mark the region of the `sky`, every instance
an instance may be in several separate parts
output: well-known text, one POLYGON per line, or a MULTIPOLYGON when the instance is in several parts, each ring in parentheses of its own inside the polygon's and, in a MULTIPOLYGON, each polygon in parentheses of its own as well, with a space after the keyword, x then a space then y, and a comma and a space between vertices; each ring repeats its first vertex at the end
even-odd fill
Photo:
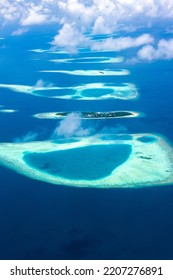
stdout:
POLYGON ((29 32, 35 28, 42 30, 52 26, 56 31, 50 45, 55 48, 60 48, 75 52, 80 46, 88 47, 92 50, 108 50, 119 51, 131 48, 136 48, 136 56, 130 59, 134 62, 140 61, 173 60, 173 0, 103 0, 105 1, 97 0, 0 0, 0 36, 6 34, 12 36, 21 36, 29 32), (99 35, 101 34, 110 34, 109 38, 106 36, 99 41, 93 41, 91 35, 99 35), (162 28, 162 36, 158 37, 153 34, 153 29, 158 26, 162 28))

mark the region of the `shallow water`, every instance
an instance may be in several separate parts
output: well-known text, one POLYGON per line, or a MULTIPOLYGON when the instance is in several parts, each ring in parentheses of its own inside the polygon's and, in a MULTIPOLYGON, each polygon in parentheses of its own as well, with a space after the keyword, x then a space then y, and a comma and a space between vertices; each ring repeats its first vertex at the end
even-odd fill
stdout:
POLYGON ((91 97, 89 96, 95 97, 99 97, 103 96, 107 94, 112 94, 114 93, 114 89, 113 91, 110 87, 110 89, 86 89, 82 91, 82 96, 87 97, 91 97))
POLYGON ((94 180, 103 178, 110 175, 112 171, 127 160, 131 153, 131 145, 115 145, 95 145, 83 147, 44 153, 28 153, 24 155, 23 160, 30 166, 46 173, 52 174, 56 176, 68 179, 79 180, 94 180))
POLYGON ((131 140, 134 138, 130 135, 126 134, 127 135, 106 135, 100 136, 100 139, 105 140, 131 140))
POLYGON ((76 90, 70 89, 60 89, 56 90, 45 90, 47 91, 43 90, 43 91, 41 90, 33 92, 33 94, 34 94, 41 97, 51 97, 49 98, 54 97, 62 97, 66 95, 70 95, 72 96, 76 94, 76 90))
POLYGON ((152 136, 145 136, 143 137, 139 137, 137 140, 144 143, 152 143, 158 140, 154 137, 152 136))

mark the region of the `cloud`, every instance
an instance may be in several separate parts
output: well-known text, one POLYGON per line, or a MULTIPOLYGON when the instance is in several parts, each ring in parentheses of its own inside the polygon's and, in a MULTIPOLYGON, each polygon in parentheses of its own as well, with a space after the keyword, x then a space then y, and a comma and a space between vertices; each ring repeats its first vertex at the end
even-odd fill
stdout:
POLYGON ((28 10, 28 14, 26 18, 22 18, 21 21, 21 25, 23 26, 36 25, 40 24, 38 25, 45 23, 47 19, 48 15, 43 13, 42 14, 42 10, 41 8, 37 6, 33 6, 32 8, 28 10))
POLYGON ((90 31, 89 32, 93 34, 101 34, 105 33, 109 34, 114 33, 121 29, 123 30, 128 28, 130 25, 130 30, 134 30, 140 26, 148 26, 152 24, 156 19, 160 18, 161 21, 166 20, 172 19, 173 15, 173 2, 170 0, 145 0, 147 1, 139 0, 136 1, 132 0, 106 0, 102 1, 98 0, 86 0, 82 1, 78 0, 60 0, 58 3, 59 13, 61 16, 60 24, 71 24, 75 23, 81 33, 90 31))
POLYGON ((36 1, 30 0, 24 1, 26 0, 1 0, 0 3, 0 21, 3 21, 3 26, 13 22, 16 24, 13 26, 20 28, 21 26, 25 26, 38 25, 46 23, 49 24, 53 22, 57 21, 56 16, 55 9, 52 7, 56 5, 56 4, 55 0, 45 1, 47 0, 40 0, 38 5, 36 1))
POLYGON ((84 123, 80 116, 80 113, 71 113, 67 115, 67 117, 62 120, 61 120, 60 124, 56 127, 52 134, 51 139, 56 139, 61 137, 65 137, 65 138, 78 136, 79 137, 84 137, 90 135, 95 136, 93 135, 102 134, 124 134, 128 133, 128 128, 120 123, 119 123, 112 127, 105 126, 100 129, 99 129, 97 125, 91 126, 88 127, 84 126, 84 123))
POLYGON ((156 47, 155 47, 151 45, 147 45, 143 47, 139 50, 137 54, 137 58, 140 60, 146 60, 150 61, 155 60, 169 60, 173 59, 173 39, 170 39, 168 40, 163 39, 159 41, 156 47))
POLYGON ((54 39, 51 44, 55 47, 57 48, 58 47, 63 48, 69 51, 76 51, 77 47, 81 47, 80 46, 89 44, 89 39, 82 34, 81 33, 76 27, 67 23, 63 25, 58 34, 54 37, 54 39))
POLYGON ((79 137, 90 135, 92 130, 88 128, 84 128, 83 125, 81 118, 79 113, 70 113, 66 118, 62 120, 56 129, 54 130, 52 138, 65 137, 79 136, 79 137))
POLYGON ((36 84, 33 86, 33 90, 39 88, 45 88, 46 87, 47 88, 53 86, 53 84, 43 81, 45 80, 40 79, 38 80, 37 80, 36 84))
POLYGON ((33 141, 38 137, 38 133, 30 131, 31 132, 29 132, 21 137, 19 137, 15 138, 13 142, 17 143, 21 143, 33 141))
MULTIPOLYGON (((113 38, 107 38, 100 41, 93 41, 88 37, 86 37, 82 34, 80 32, 76 26, 70 26, 69 24, 65 24, 59 32, 59 34, 55 36, 53 41, 51 44, 56 48, 63 48, 67 50, 68 51, 76 51, 79 47, 86 46, 84 47, 89 47, 93 50, 108 50, 119 51, 124 50, 130 48, 139 47, 143 45, 152 43, 154 42, 154 38, 149 34, 143 34, 139 36, 134 38, 129 36, 125 37, 113 38)), ((103 24, 101 29, 101 33, 104 33, 104 24, 103 24)))
POLYGON ((102 1, 98 0, 38 0, 0 0, 0 17, 1 27, 2 25, 15 22, 15 30, 23 26, 28 26, 44 24, 56 23, 60 28, 68 23, 71 27, 74 23, 81 35, 85 32, 90 32, 94 34, 117 32, 118 29, 130 26, 132 28, 138 26, 147 26, 156 20, 165 21, 165 22, 172 21, 173 15, 173 1, 171 0, 126 0, 106 0, 102 1))
POLYGON ((11 33, 13 34, 11 35, 15 36, 19 36, 27 32, 28 32, 28 28, 19 28, 11 33))
POLYGON ((126 64, 129 65, 133 65, 139 63, 140 61, 137 57, 133 57, 131 58, 127 58, 125 61, 126 64))
POLYGON ((104 17, 100 16, 96 19, 96 20, 93 27, 93 34, 106 34, 110 33, 110 29, 106 26, 106 22, 104 17))
POLYGON ((151 35, 147 34, 142 34, 142 35, 135 38, 128 36, 129 37, 112 38, 108 38, 99 42, 93 42, 91 48, 94 50, 110 50, 119 51, 124 50, 130 48, 138 47, 147 44, 152 43, 154 42, 154 38, 151 35))
POLYGON ((119 123, 117 124, 113 127, 108 127, 106 126, 102 128, 99 132, 101 134, 124 134, 128 133, 128 131, 127 127, 119 123))
MULTIPOLYGON (((56 24, 58 30, 51 43, 53 48, 61 48, 73 52, 77 51, 77 48, 84 47, 90 47, 94 50, 102 50, 100 49, 120 51, 128 48, 145 46, 138 52, 138 60, 171 59, 169 47, 165 42, 160 42, 160 45, 153 47, 153 43, 154 39, 148 34, 144 34, 135 38, 128 36, 117 38, 106 38, 100 42, 94 41, 85 34, 89 33, 93 35, 100 34, 118 34, 119 31, 132 32, 139 28, 152 27, 152 24, 159 24, 160 21, 164 27, 171 24, 173 17, 173 0, 115 0, 106 0, 102 1, 98 0, 29 0, 0 0, 0 29, 4 28, 9 24, 15 28, 11 35, 21 35, 33 25, 45 25, 56 24)), ((168 28, 166 32, 172 32, 172 28, 168 28)))
MULTIPOLYGON (((15 2, 9 3, 12 1, 6 0, 1 0, 0 3, 0 18, 4 19, 3 20, 3 21, 8 22, 15 21, 19 19, 19 16, 22 10, 19 2, 17 1, 13 1, 15 2)), ((3 23, 4 25, 4 22, 3 23)))
POLYGON ((36 83, 34 87, 37 88, 44 87, 45 83, 42 79, 39 79, 36 83))

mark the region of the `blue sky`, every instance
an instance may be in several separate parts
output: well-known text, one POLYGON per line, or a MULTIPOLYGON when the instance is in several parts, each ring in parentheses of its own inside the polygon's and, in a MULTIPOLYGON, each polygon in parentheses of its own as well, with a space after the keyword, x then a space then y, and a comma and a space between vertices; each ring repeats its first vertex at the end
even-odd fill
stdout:
POLYGON ((108 50, 119 51, 131 48, 136 48, 136 55, 131 61, 137 61, 169 60, 173 59, 173 0, 115 0, 59 0, 0 0, 0 31, 1 35, 21 36, 26 33, 30 32, 35 29, 42 31, 44 29, 54 30, 54 38, 52 38, 52 46, 55 48, 63 48, 75 52, 78 47, 83 46, 89 47, 93 50, 108 50), (89 32, 91 35, 108 34, 115 34, 115 36, 103 38, 100 42, 91 40, 91 38, 85 35, 89 32), (162 36, 156 38, 153 34, 154 27, 157 30, 157 26, 162 28, 162 36))

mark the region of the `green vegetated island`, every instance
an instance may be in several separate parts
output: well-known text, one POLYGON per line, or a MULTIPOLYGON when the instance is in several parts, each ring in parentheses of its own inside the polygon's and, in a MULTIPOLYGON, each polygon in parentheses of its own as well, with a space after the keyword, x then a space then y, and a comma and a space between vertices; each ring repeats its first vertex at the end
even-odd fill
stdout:
POLYGON ((138 112, 126 111, 111 111, 107 112, 55 112, 39 113, 33 116, 37 118, 50 119, 59 119, 67 117, 70 114, 76 114, 79 118, 86 119, 104 119, 123 118, 136 117, 142 114, 138 112))
MULTIPOLYGON (((134 117, 136 114, 134 112, 122 111, 116 111, 112 112, 79 112, 79 114, 81 117, 82 118, 90 119, 94 119, 111 118, 117 118, 130 117, 134 117)), ((70 113, 66 112, 61 112, 63 113, 55 113, 57 117, 61 118, 65 117, 70 113)))

